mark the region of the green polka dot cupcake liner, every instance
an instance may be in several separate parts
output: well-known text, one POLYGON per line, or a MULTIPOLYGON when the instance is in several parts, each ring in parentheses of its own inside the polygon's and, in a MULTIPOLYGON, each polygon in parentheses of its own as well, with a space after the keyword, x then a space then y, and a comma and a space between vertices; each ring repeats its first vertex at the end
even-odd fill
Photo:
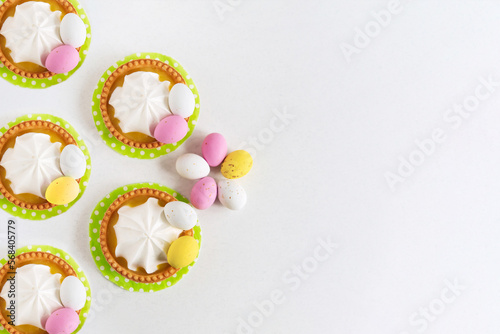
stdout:
MULTIPOLYGON (((152 292, 159 291, 174 285, 185 275, 186 275, 196 262, 197 258, 189 265, 180 269, 177 273, 166 279, 155 283, 141 283, 130 280, 121 275, 113 269, 106 259, 101 248, 100 241, 100 225, 105 213, 111 204, 119 197, 130 191, 142 188, 148 188, 166 192, 178 200, 189 204, 188 200, 174 190, 162 185, 155 183, 136 183, 120 187, 114 190, 103 198, 95 207, 90 218, 89 227, 89 234, 91 254, 97 267, 103 276, 109 281, 126 290, 133 292, 152 292)), ((195 238, 201 246, 201 228, 197 224, 193 229, 195 238)))
POLYGON ((108 68, 101 77, 94 92, 92 102, 92 112, 95 125, 99 134, 106 144, 115 151, 123 155, 134 158, 143 159, 153 159, 167 154, 175 150, 192 135, 199 116, 200 108, 200 100, 198 92, 193 80, 187 72, 177 61, 170 57, 157 53, 137 53, 128 56, 117 62, 108 68), (189 118, 188 127, 189 129, 185 137, 176 143, 169 144, 165 144, 156 148, 139 148, 128 145, 124 143, 115 137, 106 126, 103 117, 102 111, 100 107, 100 102, 102 91, 106 81, 117 68, 131 61, 142 59, 152 59, 163 62, 168 65, 172 66, 183 78, 195 97, 195 109, 193 113, 189 118))
POLYGON ((0 207, 5 211, 14 216, 30 220, 42 220, 57 216, 68 210, 71 207, 81 198, 88 184, 91 171, 91 161, 89 153, 85 143, 82 138, 74 128, 66 121, 62 118, 47 114, 27 114, 29 115, 22 116, 0 129, 0 137, 8 131, 12 127, 23 122, 33 120, 39 120, 51 122, 64 128, 67 132, 71 134, 84 154, 86 161, 86 170, 84 176, 80 179, 79 186, 80 192, 75 200, 68 204, 60 205, 44 210, 34 210, 20 207, 11 202, 2 194, 0 194, 0 207))
MULTIPOLYGON (((39 89, 47 88, 58 84, 66 80, 80 68, 84 61, 87 55, 91 41, 91 26, 88 17, 81 4, 76 0, 67 0, 72 4, 76 11, 78 16, 81 18, 85 25, 86 29, 86 39, 84 44, 80 48, 79 54, 80 60, 77 66, 72 70, 67 73, 59 74, 54 75, 48 78, 28 78, 19 75, 9 69, 0 61, 0 77, 13 84, 24 88, 39 89)), ((4 3, 7 0, 0 0, 0 5, 4 3)))
MULTIPOLYGON (((87 296, 86 301, 84 307, 80 311, 79 317, 80 319, 80 324, 75 331, 71 333, 76 333, 80 331, 89 315, 90 308, 91 304, 91 292, 90 285, 86 276, 83 270, 73 258, 69 254, 62 250, 51 246, 45 245, 28 245, 30 246, 23 247, 16 250, 16 256, 25 253, 37 251, 40 252, 46 252, 54 255, 61 258, 69 264, 74 270, 77 276, 83 284, 85 288, 87 296)), ((0 334, 10 334, 7 330, 0 325, 0 334)), ((9 260, 6 258, 0 260, 0 264, 3 266, 9 260)))

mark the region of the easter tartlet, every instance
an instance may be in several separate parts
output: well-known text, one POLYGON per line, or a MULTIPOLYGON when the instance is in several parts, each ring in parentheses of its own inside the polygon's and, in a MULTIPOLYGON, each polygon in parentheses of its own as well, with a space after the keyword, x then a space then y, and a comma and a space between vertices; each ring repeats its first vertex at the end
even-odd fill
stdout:
POLYGON ((75 333, 82 327, 87 315, 90 305, 90 288, 83 272, 70 256, 61 250, 48 246, 30 246, 17 250, 15 258, 3 259, 0 271, 0 323, 2 327, 0 333, 25 334, 55 332, 50 329, 60 326, 72 329, 71 333, 75 333), (57 314, 64 309, 68 316, 62 318, 57 314))
POLYGON ((119 188, 112 192, 97 205, 92 217, 90 228, 91 250, 97 265, 105 277, 114 283, 130 291, 156 291, 170 286, 179 280, 189 269, 198 254, 200 238, 200 229, 197 223, 196 213, 183 197, 163 186, 152 184, 135 184, 119 188))
POLYGON ((193 230, 181 230, 169 224, 163 213, 163 207, 169 202, 177 200, 169 194, 155 189, 142 188, 130 191, 116 199, 107 210, 101 224, 100 237, 101 247, 106 259, 114 269, 124 277, 137 282, 149 283, 161 281, 175 274, 178 270, 170 265, 167 260, 167 251, 173 241, 182 236, 193 236, 193 230))
POLYGON ((7 0, 0 5, 0 74, 7 80, 17 85, 32 88, 45 88, 63 81, 81 65, 87 52, 90 41, 90 27, 87 17, 80 4, 75 0, 7 0))
POLYGON ((6 126, 0 137, 0 188, 2 208, 14 215, 29 219, 44 219, 63 212, 80 197, 84 190, 90 173, 90 158, 84 154, 85 147, 83 142, 72 128, 64 120, 48 115, 27 115, 6 126))
POLYGON ((109 146, 120 153, 133 157, 142 158, 154 158, 173 151, 190 136, 195 126, 199 111, 199 99, 197 91, 192 80, 176 61, 166 56, 150 53, 152 54, 138 54, 128 57, 109 68, 102 77, 94 94, 93 105, 94 120, 100 134, 109 146))

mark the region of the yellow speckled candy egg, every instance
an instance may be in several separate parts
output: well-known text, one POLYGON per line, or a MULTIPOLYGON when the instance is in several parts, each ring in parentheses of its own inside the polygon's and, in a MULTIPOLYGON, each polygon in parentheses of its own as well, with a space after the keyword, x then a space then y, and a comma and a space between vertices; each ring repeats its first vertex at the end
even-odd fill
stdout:
POLYGON ((51 183, 46 190, 45 197, 49 203, 57 205, 62 205, 67 204, 71 202, 78 196, 79 192, 79 184, 75 179, 71 177, 64 176, 58 178, 51 183))
POLYGON ((247 174, 251 169, 253 164, 253 160, 251 156, 247 151, 242 150, 238 150, 228 154, 222 164, 221 168, 221 172, 224 177, 228 179, 235 179, 240 178, 247 174))
POLYGON ((169 248, 167 254, 167 260, 170 265, 175 268, 179 269, 184 267, 188 265, 194 261, 198 255, 199 249, 199 245, 195 238, 191 236, 182 236, 174 241, 169 248))

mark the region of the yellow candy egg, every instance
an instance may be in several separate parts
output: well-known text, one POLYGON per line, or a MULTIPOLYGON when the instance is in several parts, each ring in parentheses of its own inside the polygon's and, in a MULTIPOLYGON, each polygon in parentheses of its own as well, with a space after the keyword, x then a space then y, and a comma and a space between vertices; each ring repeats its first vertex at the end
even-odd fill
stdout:
POLYGON ((199 245, 195 238, 191 236, 182 236, 174 241, 170 246, 167 253, 167 260, 170 265, 175 268, 178 269, 182 268, 188 265, 194 261, 198 255, 199 249, 199 245))
POLYGON ((52 204, 58 205, 62 205, 67 204, 71 202, 78 196, 79 192, 79 185, 77 181, 70 177, 64 176, 58 178, 51 183, 46 190, 45 197, 48 202, 52 204))
POLYGON ((224 177, 228 179, 235 179, 240 178, 247 174, 251 169, 253 164, 253 160, 251 156, 247 151, 242 150, 238 150, 228 154, 222 164, 221 168, 221 172, 224 177))

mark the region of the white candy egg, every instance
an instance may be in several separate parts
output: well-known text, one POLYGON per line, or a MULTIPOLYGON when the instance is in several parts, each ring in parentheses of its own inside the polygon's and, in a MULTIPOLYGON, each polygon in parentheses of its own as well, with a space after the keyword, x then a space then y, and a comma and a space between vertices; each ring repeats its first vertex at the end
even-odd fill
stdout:
POLYGON ((178 115, 184 118, 191 116, 193 114, 195 106, 195 100, 194 96, 189 87, 182 83, 178 83, 173 86, 169 93, 168 101, 171 112, 175 115, 178 115))
POLYGON ((81 47, 85 43, 86 35, 86 28, 84 23, 81 18, 77 15, 73 13, 68 13, 62 18, 60 26, 60 35, 62 40, 66 45, 70 45, 76 48, 81 47))
POLYGON ((218 198, 221 203, 227 208, 234 210, 238 210, 242 209, 245 205, 247 201, 247 195, 245 191, 241 185, 237 181, 233 179, 221 179, 218 183, 218 198))
POLYGON ((168 222, 173 226, 179 228, 183 230, 188 230, 192 228, 196 225, 198 219, 195 211, 193 207, 186 203, 179 201, 173 201, 166 204, 164 208, 164 213, 168 222))
POLYGON ((210 171, 210 168, 207 162, 200 156, 192 153, 188 153, 179 157, 176 162, 176 169, 180 176, 191 180, 200 179, 208 175, 210 171))
POLYGON ((60 164, 61 170, 65 176, 68 176, 77 179, 81 178, 85 174, 86 168, 86 161, 85 156, 78 146, 70 144, 64 147, 61 153, 60 158, 60 164))
POLYGON ((62 281, 60 288, 60 298, 62 303, 64 307, 70 308, 76 311, 82 309, 86 302, 86 291, 85 287, 81 281, 77 277, 73 276, 68 276, 62 281))

